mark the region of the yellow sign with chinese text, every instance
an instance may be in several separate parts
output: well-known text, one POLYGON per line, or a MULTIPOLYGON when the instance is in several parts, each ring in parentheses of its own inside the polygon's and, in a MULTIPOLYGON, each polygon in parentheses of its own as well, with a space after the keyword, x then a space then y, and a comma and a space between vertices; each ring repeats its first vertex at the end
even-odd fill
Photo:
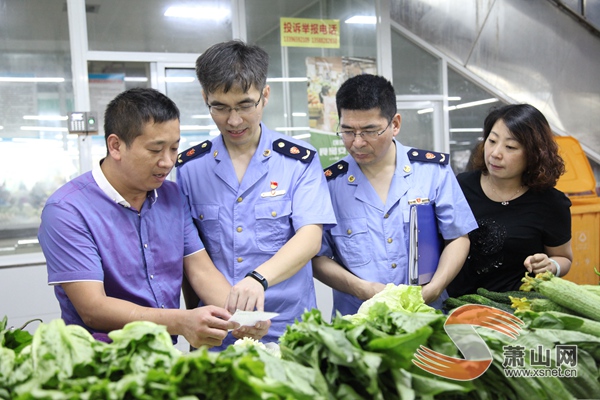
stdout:
POLYGON ((288 18, 280 17, 281 41, 281 46, 296 47, 338 48, 340 47, 340 36, 339 32, 340 26, 339 20, 310 19, 298 18, 288 18))

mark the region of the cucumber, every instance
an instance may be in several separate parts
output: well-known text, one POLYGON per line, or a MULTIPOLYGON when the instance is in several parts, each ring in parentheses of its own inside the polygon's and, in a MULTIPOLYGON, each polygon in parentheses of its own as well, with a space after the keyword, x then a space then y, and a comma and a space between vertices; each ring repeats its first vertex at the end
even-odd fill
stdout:
POLYGON ((514 313, 514 309, 513 309, 507 304, 494 301, 488 298, 478 294, 467 294, 461 296, 457 298, 458 300, 465 301, 472 304, 479 304, 488 306, 496 308, 510 313, 514 313))
POLYGON ((512 291, 502 292, 490 291, 484 288, 477 289, 477 294, 478 294, 494 301, 507 304, 511 304, 510 296, 521 299, 526 298, 530 300, 534 299, 541 298, 545 299, 546 297, 539 293, 532 291, 527 292, 525 291, 512 291))

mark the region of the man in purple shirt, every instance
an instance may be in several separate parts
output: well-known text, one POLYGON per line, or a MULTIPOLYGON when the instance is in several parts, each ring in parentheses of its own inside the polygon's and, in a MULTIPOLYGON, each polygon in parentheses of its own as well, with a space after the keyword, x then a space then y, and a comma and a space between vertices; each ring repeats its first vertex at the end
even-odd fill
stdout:
POLYGON ((258 338, 265 334, 270 323, 264 322, 254 327, 241 327, 236 323, 226 321, 232 316, 224 307, 231 286, 214 265, 204 249, 183 198, 174 182, 166 180, 174 165, 180 140, 179 111, 171 100, 156 90, 136 88, 122 93, 108 104, 105 114, 105 137, 108 155, 94 169, 72 180, 60 188, 48 199, 43 211, 38 237, 47 262, 49 284, 54 285, 65 323, 81 325, 93 333, 119 329, 129 322, 143 320, 165 325, 171 335, 183 335, 192 346, 219 346, 229 330, 233 328, 235 337, 248 336, 258 338), (187 310, 180 309, 181 287, 184 271, 197 295, 209 306, 187 310))

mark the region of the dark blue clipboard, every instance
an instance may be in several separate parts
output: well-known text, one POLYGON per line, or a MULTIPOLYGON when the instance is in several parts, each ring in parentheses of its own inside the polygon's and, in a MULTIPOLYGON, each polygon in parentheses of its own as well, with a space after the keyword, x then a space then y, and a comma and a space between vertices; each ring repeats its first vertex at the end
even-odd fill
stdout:
POLYGON ((433 203, 410 205, 409 230, 409 247, 409 284, 414 285, 422 285, 429 282, 437 269, 443 245, 443 240, 438 229, 435 213, 435 206, 433 203))

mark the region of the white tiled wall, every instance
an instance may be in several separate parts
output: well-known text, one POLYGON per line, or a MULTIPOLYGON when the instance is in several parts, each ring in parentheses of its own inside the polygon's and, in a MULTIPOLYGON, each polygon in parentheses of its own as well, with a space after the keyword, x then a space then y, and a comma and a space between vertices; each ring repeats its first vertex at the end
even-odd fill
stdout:
MULTIPOLYGON (((35 318, 39 318, 46 322, 60 317, 60 310, 52 287, 47 285, 47 277, 45 264, 34 266, 4 267, 0 268, 0 318, 8 316, 8 326, 20 327, 27 321, 35 318)), ((28 325, 27 330, 31 332, 37 328, 38 323, 28 325)))

